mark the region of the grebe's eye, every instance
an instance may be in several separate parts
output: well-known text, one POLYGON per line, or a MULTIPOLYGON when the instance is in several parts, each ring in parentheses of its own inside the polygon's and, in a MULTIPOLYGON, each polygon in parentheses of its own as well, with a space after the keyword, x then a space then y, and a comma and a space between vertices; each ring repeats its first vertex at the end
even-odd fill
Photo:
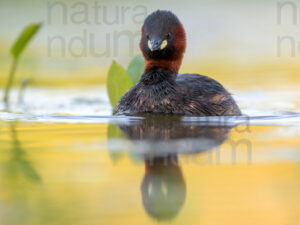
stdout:
POLYGON ((146 37, 149 41, 150 37, 147 33, 146 37))
POLYGON ((167 33, 169 34, 166 34, 166 39, 170 39, 171 37, 171 33, 167 33))

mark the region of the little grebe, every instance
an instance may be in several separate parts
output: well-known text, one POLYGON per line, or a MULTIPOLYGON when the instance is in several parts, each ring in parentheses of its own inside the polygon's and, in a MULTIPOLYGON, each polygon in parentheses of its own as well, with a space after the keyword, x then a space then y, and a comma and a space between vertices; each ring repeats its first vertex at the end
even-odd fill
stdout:
POLYGON ((145 59, 145 66, 144 73, 141 77, 140 81, 123 96, 114 110, 114 114, 135 113, 158 113, 187 115, 210 116, 218 116, 241 115, 241 111, 228 91, 219 83, 211 78, 202 75, 194 74, 177 74, 180 67, 186 46, 186 38, 184 29, 178 18, 171 11, 157 10, 148 16, 144 21, 140 43, 140 48, 145 59))

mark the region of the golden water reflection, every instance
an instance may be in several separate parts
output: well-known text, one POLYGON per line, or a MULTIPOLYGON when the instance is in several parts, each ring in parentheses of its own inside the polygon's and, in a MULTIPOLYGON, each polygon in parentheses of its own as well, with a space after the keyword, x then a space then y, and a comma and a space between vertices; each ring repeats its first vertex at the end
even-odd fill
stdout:
POLYGON ((118 124, 124 140, 124 151, 119 152, 118 160, 112 160, 110 148, 107 144, 107 124, 53 124, 31 123, 1 123, 0 136, 1 149, 0 156, 0 224, 52 224, 119 224, 123 223, 140 224, 155 224, 159 222, 173 224, 258 224, 299 224, 300 179, 299 152, 299 129, 288 127, 251 127, 250 132, 238 132, 244 129, 191 125, 184 125, 177 120, 158 120, 151 118, 132 124, 118 124), (236 161, 232 161, 232 143, 242 139, 248 139, 252 146, 251 164, 248 163, 248 148, 242 144, 237 147, 236 161))

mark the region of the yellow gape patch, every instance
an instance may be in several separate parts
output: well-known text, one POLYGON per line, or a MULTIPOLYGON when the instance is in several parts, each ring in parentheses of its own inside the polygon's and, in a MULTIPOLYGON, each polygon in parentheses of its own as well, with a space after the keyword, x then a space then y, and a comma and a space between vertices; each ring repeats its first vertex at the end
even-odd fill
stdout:
POLYGON ((148 40, 148 43, 147 43, 150 50, 152 51, 152 47, 151 42, 152 41, 148 40))
POLYGON ((160 50, 162 50, 166 47, 168 43, 167 40, 164 40, 161 45, 160 48, 160 50))

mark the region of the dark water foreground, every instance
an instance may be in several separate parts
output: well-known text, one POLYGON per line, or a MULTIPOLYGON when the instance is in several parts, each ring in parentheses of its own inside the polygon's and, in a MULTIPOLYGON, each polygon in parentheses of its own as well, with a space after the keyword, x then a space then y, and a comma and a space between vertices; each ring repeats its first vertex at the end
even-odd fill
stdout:
POLYGON ((1 112, 0 117, 0 224, 10 225, 15 224, 63 224, 154 224, 166 222, 170 224, 266 224, 298 224, 300 220, 299 212, 300 192, 300 116, 296 113, 283 113, 277 116, 211 117, 134 116, 67 116, 18 114, 1 112))

